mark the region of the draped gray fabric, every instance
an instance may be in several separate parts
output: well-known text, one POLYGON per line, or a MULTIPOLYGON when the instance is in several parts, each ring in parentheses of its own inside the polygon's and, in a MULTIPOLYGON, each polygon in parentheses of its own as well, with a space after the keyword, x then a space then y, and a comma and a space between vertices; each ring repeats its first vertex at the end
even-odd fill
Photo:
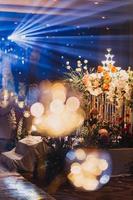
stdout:
POLYGON ((46 144, 44 144, 40 136, 27 136, 27 137, 19 141, 16 147, 12 150, 8 152, 5 152, 1 154, 1 160, 3 164, 7 166, 8 169, 12 171, 16 171, 21 170, 29 172, 33 172, 39 160, 39 159, 43 158, 45 161, 45 158, 48 148, 46 144))

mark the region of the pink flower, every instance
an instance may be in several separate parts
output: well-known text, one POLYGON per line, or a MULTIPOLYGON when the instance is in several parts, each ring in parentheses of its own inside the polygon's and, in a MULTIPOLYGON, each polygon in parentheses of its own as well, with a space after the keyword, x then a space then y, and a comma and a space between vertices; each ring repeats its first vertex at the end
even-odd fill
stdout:
POLYGON ((89 79, 89 75, 87 74, 86 73, 82 79, 83 84, 87 87, 90 81, 89 79))
POLYGON ((103 128, 104 129, 101 129, 98 131, 99 135, 104 136, 108 136, 108 131, 107 130, 103 128))

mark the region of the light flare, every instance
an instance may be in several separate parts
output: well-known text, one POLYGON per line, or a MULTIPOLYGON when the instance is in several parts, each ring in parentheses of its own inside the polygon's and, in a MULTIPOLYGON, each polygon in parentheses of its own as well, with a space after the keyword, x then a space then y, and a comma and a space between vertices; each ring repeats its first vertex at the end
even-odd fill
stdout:
POLYGON ((44 112, 44 108, 43 104, 39 103, 41 102, 37 102, 35 103, 31 106, 30 111, 33 116, 37 118, 42 116, 44 112))
POLYGON ((67 154, 66 159, 68 166, 69 164, 70 170, 68 174, 68 178, 75 187, 85 190, 89 191, 93 191, 98 189, 102 187, 104 185, 110 180, 111 172, 111 160, 109 154, 103 151, 98 151, 86 149, 76 149, 74 152, 74 150, 71 152, 67 154), (74 154, 75 151, 75 156, 74 154))

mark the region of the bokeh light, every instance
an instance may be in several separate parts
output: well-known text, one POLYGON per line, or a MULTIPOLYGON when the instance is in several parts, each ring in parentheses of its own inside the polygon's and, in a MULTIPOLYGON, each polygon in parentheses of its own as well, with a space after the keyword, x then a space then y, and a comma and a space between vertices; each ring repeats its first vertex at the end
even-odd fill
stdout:
POLYGON ((64 131, 64 127, 63 124, 61 120, 61 116, 57 115, 48 115, 48 116, 44 118, 44 122, 45 130, 50 136, 52 136, 56 137, 61 136, 63 135, 65 130, 64 131))
POLYGON ((31 130, 31 131, 35 132, 33 131, 37 131, 37 130, 36 126, 32 125, 31 130))
POLYGON ((96 190, 100 188, 109 182, 112 170, 112 164, 110 156, 107 152, 99 150, 99 151, 94 150, 82 149, 77 149, 67 153, 66 157, 66 161, 68 170, 68 178, 74 186, 83 190, 92 191, 96 190))
POLYGON ((66 154, 66 158, 71 161, 75 160, 76 156, 74 151, 72 150, 70 151, 66 154))
POLYGON ((79 160, 84 160, 86 158, 86 154, 84 150, 80 149, 79 149, 75 151, 76 158, 79 160))
MULTIPOLYGON (((69 93, 68 88, 65 87, 62 83, 58 82, 53 84, 49 82, 42 82, 40 86, 40 101, 43 103, 36 103, 31 106, 31 114, 35 117, 32 124, 36 127, 37 131, 42 135, 45 135, 53 137, 57 137, 69 135, 83 124, 85 117, 84 111, 80 108, 80 102, 77 98, 76 96, 72 96, 67 99, 67 94, 69 93), (45 108, 45 115, 44 112, 44 106, 45 108)), ((82 154, 78 156, 84 156, 82 154)))
POLYGON ((80 174, 81 170, 81 165, 80 164, 75 162, 75 164, 74 162, 71 166, 71 173, 74 174, 80 174))
POLYGON ((67 109, 72 112, 76 112, 79 108, 80 106, 80 102, 78 98, 73 96, 73 97, 68 98, 67 102, 66 103, 67 109))
POLYGON ((44 108, 43 104, 42 104, 38 102, 37 102, 33 104, 30 109, 31 113, 34 117, 41 117, 42 116, 44 112, 44 108))
POLYGON ((53 100, 54 99, 58 99, 64 103, 66 99, 66 94, 67 92, 65 86, 61 83, 56 83, 54 84, 53 85, 51 89, 52 95, 53 100))
POLYGON ((68 117, 67 113, 65 111, 61 114, 56 114, 49 112, 45 115, 44 115, 39 118, 35 118, 33 121, 33 123, 36 127, 38 132, 42 135, 47 135, 53 137, 65 136, 70 134, 77 128, 83 124, 84 120, 84 116, 82 114, 78 113, 72 114, 74 115, 68 117))
POLYGON ((64 105, 62 101, 58 99, 56 99, 52 101, 50 105, 50 111, 55 114, 61 114, 62 113, 64 109, 64 105))

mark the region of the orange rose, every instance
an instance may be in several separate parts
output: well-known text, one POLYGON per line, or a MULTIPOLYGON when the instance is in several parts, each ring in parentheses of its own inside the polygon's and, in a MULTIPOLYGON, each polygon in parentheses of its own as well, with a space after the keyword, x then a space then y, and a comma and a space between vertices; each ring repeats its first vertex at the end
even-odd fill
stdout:
POLYGON ((104 80, 109 82, 111 79, 111 78, 108 72, 107 71, 104 75, 104 80))
POLYGON ((104 74, 104 78, 110 78, 110 76, 108 72, 105 72, 104 74))
POLYGON ((111 71, 112 73, 116 73, 118 71, 116 67, 114 66, 112 66, 111 71))
POLYGON ((109 83, 111 80, 111 78, 109 74, 107 75, 105 75, 104 78, 104 82, 108 83, 107 82, 109 83))
POLYGON ((105 83, 103 85, 103 90, 108 91, 109 89, 109 84, 105 83))
POLYGON ((111 82, 111 78, 109 77, 105 79, 104 82, 109 83, 111 82))
POLYGON ((98 66, 97 72, 100 73, 102 73, 104 70, 103 66, 98 66))

